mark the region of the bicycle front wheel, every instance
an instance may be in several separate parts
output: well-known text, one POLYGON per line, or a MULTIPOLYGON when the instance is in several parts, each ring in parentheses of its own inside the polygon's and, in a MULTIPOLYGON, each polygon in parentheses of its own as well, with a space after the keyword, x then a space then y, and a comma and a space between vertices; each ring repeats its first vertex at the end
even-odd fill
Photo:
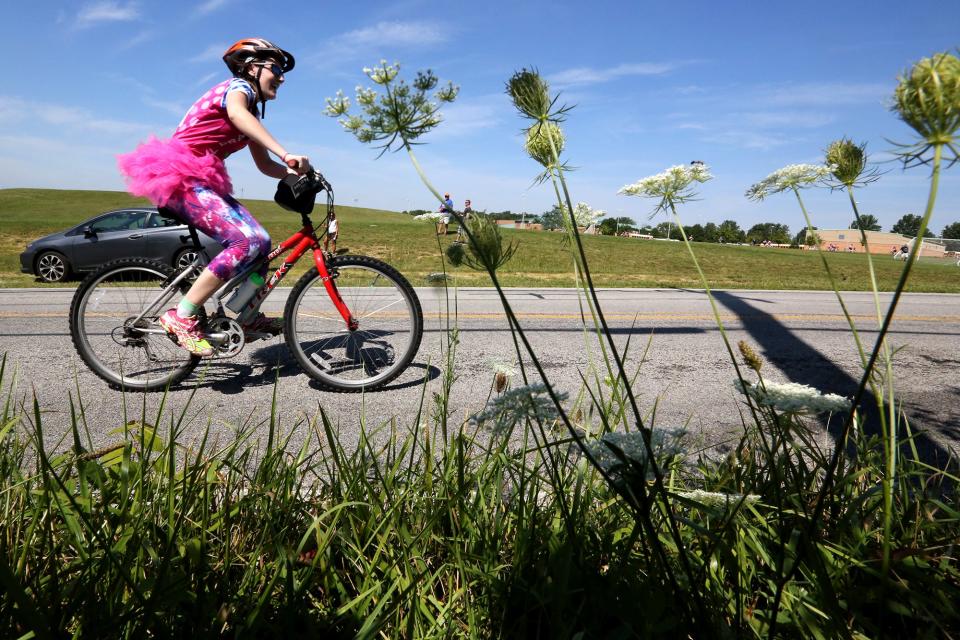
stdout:
POLYGON ((157 319, 166 309, 177 304, 191 283, 184 279, 176 289, 166 294, 161 293, 176 271, 167 265, 144 259, 126 259, 110 263, 86 278, 77 289, 70 308, 70 330, 75 347, 83 360, 94 373, 115 388, 150 391, 162 389, 183 379, 197 366, 199 359, 177 345, 159 326, 157 319))
POLYGON ((399 272, 379 260, 362 256, 345 256, 332 259, 328 265, 338 291, 359 326, 350 330, 331 299, 315 266, 302 277, 291 291, 285 310, 285 338, 289 348, 304 371, 327 389, 339 391, 358 391, 375 389, 386 384, 402 373, 417 352, 422 338, 423 318, 419 300, 410 284, 399 272))

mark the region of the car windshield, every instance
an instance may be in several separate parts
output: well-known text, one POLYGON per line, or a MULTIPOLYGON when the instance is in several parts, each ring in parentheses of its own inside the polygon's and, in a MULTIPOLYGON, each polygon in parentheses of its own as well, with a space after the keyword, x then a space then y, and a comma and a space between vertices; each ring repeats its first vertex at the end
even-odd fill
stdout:
POLYGON ((143 228, 147 217, 146 212, 125 211, 108 214, 96 220, 90 225, 92 230, 96 232, 104 232, 139 229, 143 228))

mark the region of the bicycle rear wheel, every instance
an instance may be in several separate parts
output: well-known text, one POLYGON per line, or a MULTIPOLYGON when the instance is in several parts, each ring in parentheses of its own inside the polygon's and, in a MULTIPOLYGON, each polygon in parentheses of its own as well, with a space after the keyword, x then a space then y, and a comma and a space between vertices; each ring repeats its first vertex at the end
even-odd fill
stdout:
POLYGON ((422 338, 423 318, 419 300, 409 282, 395 269, 377 259, 361 256, 345 256, 331 259, 329 267, 338 291, 359 325, 354 331, 349 330, 333 303, 315 266, 302 276, 291 292, 285 307, 285 341, 305 373, 329 390, 350 391, 372 390, 385 385, 402 373, 417 352, 422 338))
POLYGON ((126 259, 109 263, 86 278, 77 289, 70 308, 70 327, 72 339, 79 355, 92 371, 115 388, 150 391, 163 389, 182 380, 196 367, 200 359, 180 347, 159 326, 157 319, 166 309, 177 304, 192 282, 188 279, 181 282, 178 289, 137 320, 157 297, 176 272, 169 266, 146 259, 126 259))

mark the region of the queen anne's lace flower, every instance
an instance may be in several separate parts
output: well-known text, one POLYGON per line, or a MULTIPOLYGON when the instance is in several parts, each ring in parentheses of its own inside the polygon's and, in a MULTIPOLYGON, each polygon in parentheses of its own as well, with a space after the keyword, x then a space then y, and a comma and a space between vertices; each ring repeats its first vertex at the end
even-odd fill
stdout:
POLYGON ((444 215, 440 212, 429 212, 415 216, 414 216, 413 220, 419 221, 432 222, 437 221, 444 215))
MULTIPOLYGON (((625 467, 625 463, 615 450, 619 449, 627 459, 642 464, 648 460, 647 451, 641 432, 620 433, 614 432, 605 434, 597 440, 586 441, 585 445, 598 464, 607 472, 616 475, 625 467)), ((660 462, 683 454, 686 431, 679 429, 654 429, 651 433, 651 444, 655 457, 660 462)))
POLYGON ((356 94, 357 103, 366 106, 374 104, 377 97, 377 92, 372 89, 357 86, 355 90, 356 94))
POLYGON ((712 492, 700 490, 692 490, 694 491, 674 492, 677 496, 700 504, 708 507, 719 508, 717 507, 727 508, 741 503, 746 504, 756 503, 760 500, 760 496, 753 494, 743 495, 712 492))
POLYGON ((658 174, 644 178, 633 184, 627 185, 621 188, 617 194, 660 198, 668 197, 682 193, 695 182, 703 183, 713 178, 707 166, 700 164, 675 165, 658 174))
POLYGON ((798 189, 807 187, 823 180, 831 175, 834 167, 825 165, 801 164, 793 164, 775 171, 759 182, 751 186, 745 194, 748 199, 760 201, 770 195, 782 192, 788 189, 798 189))
POLYGON ((326 98, 326 102, 325 113, 332 117, 339 117, 346 114, 349 109, 350 103, 349 99, 344 95, 342 91, 338 90, 334 98, 326 98))
POLYGON ((796 383, 782 383, 764 382, 763 386, 748 383, 742 384, 740 380, 735 380, 734 385, 738 390, 754 399, 759 405, 771 407, 783 413, 803 414, 832 413, 849 411, 852 405, 850 400, 835 394, 824 394, 812 387, 796 383))
MULTIPOLYGON (((553 401, 548 394, 545 384, 536 383, 507 391, 491 400, 483 411, 471 417, 471 422, 478 424, 485 424, 495 432, 501 433, 510 429, 523 419, 538 419, 543 422, 550 422, 556 420, 559 415, 553 401)), ((558 398, 561 402, 566 399, 567 394, 558 394, 558 398)))
POLYGON ((390 65, 385 60, 381 60, 379 66, 372 68, 363 68, 363 72, 374 82, 378 84, 384 85, 390 82, 396 77, 399 72, 399 64, 390 65))

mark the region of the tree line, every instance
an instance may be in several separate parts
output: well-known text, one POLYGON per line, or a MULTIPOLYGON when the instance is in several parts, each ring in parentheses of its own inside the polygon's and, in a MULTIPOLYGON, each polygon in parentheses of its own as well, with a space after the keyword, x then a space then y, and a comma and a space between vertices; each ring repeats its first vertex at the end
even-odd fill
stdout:
MULTIPOLYGON (((757 243, 766 242, 797 245, 806 243, 807 228, 791 236, 789 226, 781 223, 767 222, 758 223, 744 231, 735 220, 725 220, 718 224, 711 222, 703 224, 684 225, 684 232, 692 241, 720 243, 757 243)), ((597 224, 599 233, 603 235, 620 235, 631 231, 659 238, 679 239, 680 235, 676 225, 669 222, 661 222, 655 225, 638 225, 632 217, 606 217, 597 224)), ((509 210, 504 211, 478 212, 502 220, 515 220, 541 224, 547 230, 563 229, 564 214, 557 205, 553 208, 538 215, 527 213, 515 213, 509 210)), ((914 238, 919 230, 921 216, 914 214, 905 214, 890 228, 891 232, 914 238)), ((882 227, 874 215, 867 214, 860 217, 860 226, 855 219, 848 227, 857 230, 862 225, 864 230, 881 231, 882 227)), ((938 237, 960 240, 960 220, 945 226, 938 237)), ((402 212, 414 215, 429 213, 425 209, 402 212)), ((934 237, 933 233, 928 229, 924 237, 934 237)))

